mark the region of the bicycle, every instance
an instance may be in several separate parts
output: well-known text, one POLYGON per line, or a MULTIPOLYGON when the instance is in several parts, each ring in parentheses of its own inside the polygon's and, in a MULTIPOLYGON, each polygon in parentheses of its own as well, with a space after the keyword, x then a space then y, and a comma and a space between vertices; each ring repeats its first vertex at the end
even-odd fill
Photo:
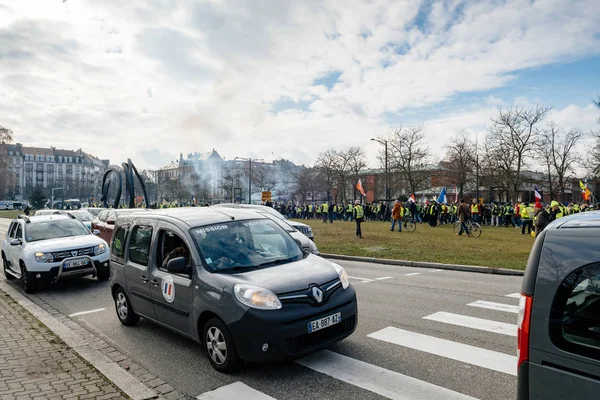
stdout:
POLYGON ((404 229, 410 232, 414 232, 416 229, 417 225, 414 219, 414 217, 409 217, 403 221, 402 222, 403 226, 404 224, 404 229))
MULTIPOLYGON (((480 224, 475 222, 471 219, 469 219, 466 223, 469 230, 470 235, 477 238, 481 236, 482 232, 482 228, 480 224)), ((454 224, 453 230, 455 234, 459 234, 461 227, 461 222, 457 220, 454 224)))

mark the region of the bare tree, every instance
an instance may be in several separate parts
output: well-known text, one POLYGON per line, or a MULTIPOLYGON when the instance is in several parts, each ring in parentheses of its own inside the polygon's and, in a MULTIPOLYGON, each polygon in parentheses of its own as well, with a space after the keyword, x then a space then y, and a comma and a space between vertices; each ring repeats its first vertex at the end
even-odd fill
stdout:
POLYGON ((567 175, 574 172, 573 167, 577 160, 578 156, 575 150, 576 146, 580 140, 584 137, 584 133, 579 129, 571 129, 565 134, 562 128, 557 125, 553 122, 550 122, 543 135, 544 139, 544 154, 551 171, 556 176, 558 183, 558 187, 562 197, 562 202, 566 202, 566 196, 565 191, 567 175))
POLYGON ((234 202, 234 195, 235 189, 241 187, 240 175, 234 174, 230 171, 226 171, 226 172, 219 182, 219 187, 225 191, 227 201, 234 202))
POLYGON ((328 150, 319 154, 315 166, 321 176, 323 182, 325 186, 324 188, 327 194, 327 198, 332 193, 334 186, 338 167, 338 153, 334 150, 328 150))
POLYGON ((13 131, 0 125, 0 144, 8 144, 12 143, 13 139, 13 131))
MULTIPOLYGON (((589 166, 589 170, 594 178, 597 179, 600 175, 600 132, 595 132, 595 140, 592 149, 588 154, 588 158, 587 163, 589 166)), ((596 107, 600 109, 600 95, 592 102, 596 107)), ((597 121, 600 125, 600 116, 597 121)))
POLYGON ((476 152, 475 144, 469 138, 465 132, 461 132, 454 137, 449 144, 446 151, 446 158, 449 164, 449 177, 451 182, 457 185, 459 192, 459 196, 462 197, 464 192, 464 188, 468 182, 469 177, 471 176, 476 162, 475 156, 476 152))
POLYGON ((430 150, 425 143, 425 127, 422 125, 404 127, 398 128, 393 130, 388 141, 389 146, 388 151, 388 163, 391 171, 398 171, 405 180, 411 193, 414 193, 423 186, 430 176, 425 169, 426 165, 431 162, 431 154, 430 150))
POLYGON ((540 133, 538 126, 543 120, 551 109, 552 108, 539 105, 532 107, 510 107, 506 109, 498 108, 498 117, 491 117, 492 125, 489 129, 489 147, 500 149, 504 152, 509 152, 514 160, 512 167, 515 173, 509 175, 510 180, 509 185, 509 199, 516 199, 522 180, 522 171, 527 161, 533 150, 538 144, 538 140, 540 133))
MULTIPOLYGON (((364 170, 367 166, 365 153, 362 148, 358 147, 351 147, 343 152, 345 156, 348 161, 348 165, 351 175, 352 180, 350 183, 352 184, 355 196, 353 197, 356 198, 356 193, 355 184, 358 180, 360 176, 360 171, 364 170)), ((345 201, 345 198, 341 200, 345 201)))
POLYGON ((276 188, 277 184, 277 180, 274 172, 272 167, 265 165, 256 165, 252 171, 252 186, 255 190, 252 192, 272 191, 276 188))
POLYGON ((316 193, 322 190, 323 186, 323 182, 319 178, 319 173, 316 169, 303 167, 296 171, 291 173, 292 179, 293 181, 294 193, 301 198, 304 203, 306 203, 308 199, 308 195, 309 193, 312 201, 314 201, 316 193))

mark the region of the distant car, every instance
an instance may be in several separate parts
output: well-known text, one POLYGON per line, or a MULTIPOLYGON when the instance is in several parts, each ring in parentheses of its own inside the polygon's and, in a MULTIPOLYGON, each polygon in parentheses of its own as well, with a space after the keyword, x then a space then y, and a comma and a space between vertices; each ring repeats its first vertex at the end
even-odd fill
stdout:
POLYGON ((300 222, 289 220, 284 216, 276 210, 274 208, 262 205, 245 204, 227 203, 223 203, 215 206, 237 207, 238 208, 250 209, 255 211, 260 210, 264 212, 268 213, 286 222, 310 239, 314 241, 314 235, 311 227, 308 225, 300 222))
POLYGON ((91 207, 88 207, 81 209, 87 211, 90 213, 95 217, 97 217, 100 213, 101 212, 105 210, 108 210, 108 208, 91 207))
POLYGON ((111 243, 111 240, 115 223, 118 217, 124 215, 140 212, 145 212, 147 209, 109 209, 100 212, 98 216, 92 221, 92 230, 99 230, 99 236, 103 239, 108 243, 111 243))
POLYGON ((274 221, 288 232, 293 238, 299 242, 304 251, 317 255, 321 254, 313 241, 309 239, 306 235, 298 231, 298 229, 292 225, 292 222, 284 218, 275 210, 269 207, 256 205, 251 206, 229 203, 224 204, 218 204, 211 207, 217 208, 231 208, 244 209, 255 212, 274 221))
POLYGON ((342 266, 303 251, 277 222, 247 210, 210 207, 159 209, 118 218, 111 248, 111 287, 117 317, 123 325, 134 325, 143 317, 202 344, 213 367, 222 372, 234 371, 244 362, 270 362, 301 357, 327 347, 349 336, 355 331, 357 323, 357 302, 355 292, 342 266))
POLYGON ((522 285, 518 319, 517 400, 600 399, 600 211, 590 211, 559 218, 546 227, 536 239, 530 254, 522 285))
POLYGON ((54 214, 28 217, 22 216, 12 221, 2 244, 1 253, 5 277, 9 279, 20 278, 25 292, 31 293, 37 290, 39 282, 53 283, 66 276, 79 276, 90 275, 95 276, 100 280, 108 280, 110 272, 108 246, 106 242, 90 232, 75 216, 69 215, 54 214))

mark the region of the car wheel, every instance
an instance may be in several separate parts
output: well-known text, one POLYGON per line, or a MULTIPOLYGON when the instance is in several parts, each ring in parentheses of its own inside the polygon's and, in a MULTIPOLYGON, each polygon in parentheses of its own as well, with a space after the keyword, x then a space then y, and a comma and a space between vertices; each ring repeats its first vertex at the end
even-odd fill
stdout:
POLYGON ((97 279, 100 281, 105 281, 109 279, 110 277, 110 270, 108 269, 101 269, 97 271, 97 279))
POLYGON ((208 358, 213 367, 220 372, 232 372, 240 368, 242 363, 237 351, 234 341, 225 324, 219 319, 215 318, 211 318, 204 326, 203 342, 206 346, 208 358))
POLYGON ((122 288, 118 288, 115 294, 115 306, 117 315, 120 322, 124 325, 128 326, 132 326, 136 325, 139 320, 139 317, 134 311, 127 296, 122 288))
POLYGON ((12 274, 8 273, 7 272, 8 266, 8 262, 6 259, 4 254, 2 255, 3 271, 5 276, 7 280, 12 280, 15 278, 12 274))
POLYGON ((37 280, 33 274, 27 271, 25 264, 21 264, 21 281, 24 291, 29 294, 33 293, 37 290, 38 284, 37 280))

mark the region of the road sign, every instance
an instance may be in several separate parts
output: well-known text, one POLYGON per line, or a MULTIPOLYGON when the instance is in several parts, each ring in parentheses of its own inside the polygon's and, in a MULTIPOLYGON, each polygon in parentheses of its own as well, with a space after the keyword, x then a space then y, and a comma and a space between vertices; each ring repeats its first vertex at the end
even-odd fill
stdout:
POLYGON ((272 200, 271 191, 263 191, 262 194, 262 201, 270 201, 272 200))

